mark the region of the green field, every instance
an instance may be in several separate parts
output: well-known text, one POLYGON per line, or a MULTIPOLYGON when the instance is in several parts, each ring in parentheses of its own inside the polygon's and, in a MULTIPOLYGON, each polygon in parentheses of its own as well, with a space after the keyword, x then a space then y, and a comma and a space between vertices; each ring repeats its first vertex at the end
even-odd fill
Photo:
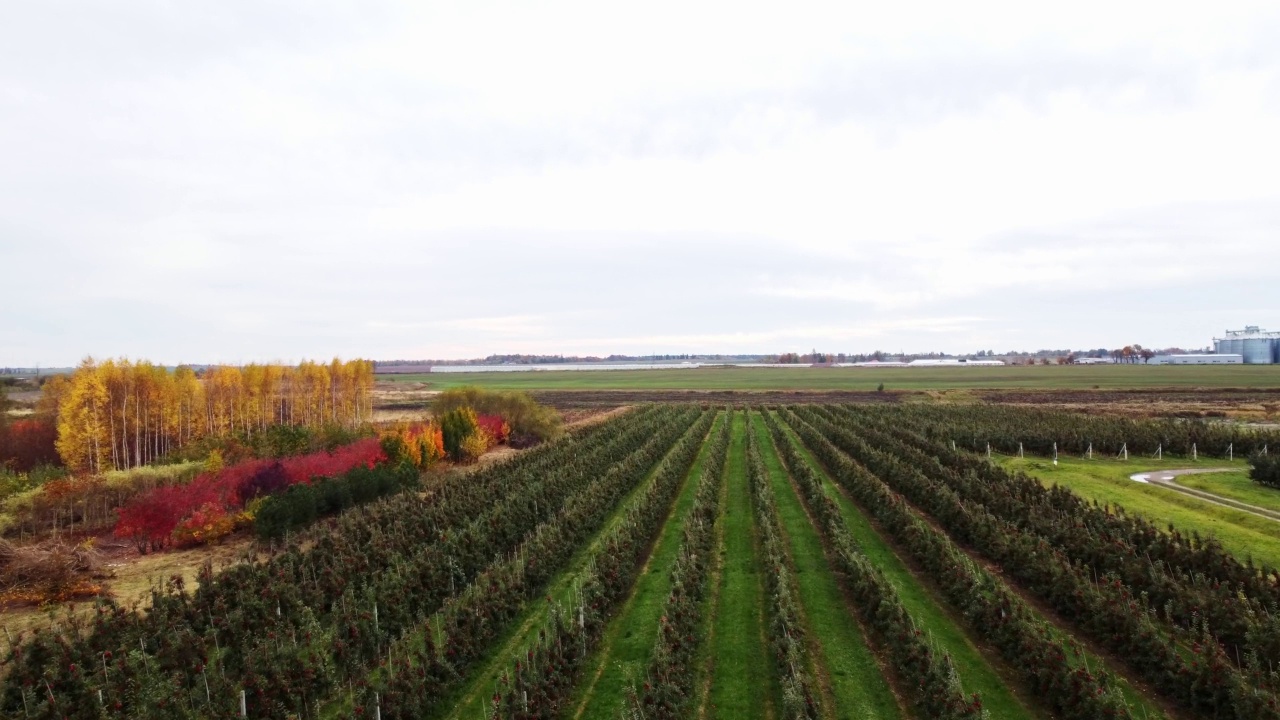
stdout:
MULTIPOLYGON (((1057 483, 1086 498, 1123 507, 1126 511, 1142 516, 1159 526, 1171 524, 1183 531, 1216 536, 1226 549, 1241 558, 1250 557, 1274 567, 1280 567, 1280 523, 1255 515, 1211 503, 1158 485, 1137 482, 1130 479, 1131 474, 1152 470, 1196 467, 1195 463, 1186 458, 1111 460, 1090 460, 1062 457, 1057 468, 1047 458, 997 458, 1008 468, 1022 471, 1047 483, 1057 483)), ((1211 492, 1221 492, 1221 484, 1211 480, 1212 475, 1179 477, 1179 482, 1190 487, 1200 487, 1211 492)), ((1204 466, 1232 466, 1243 470, 1245 463, 1240 460, 1231 462, 1216 460, 1200 462, 1204 466)), ((1239 470, 1234 474, 1239 483, 1239 470)))
POLYGON ((1280 490, 1257 484, 1251 480, 1246 470, 1235 470, 1231 472, 1179 476, 1177 480, 1179 485, 1212 493, 1224 497, 1276 511, 1280 511, 1280 490))
POLYGON ((533 390, 752 390, 875 391, 881 383, 886 390, 1011 389, 1039 389, 1220 388, 1280 388, 1280 366, 1189 366, 1029 366, 938 368, 767 368, 711 367, 683 370, 647 370, 484 372, 380 374, 377 379, 398 382, 423 382, 440 389, 469 385, 498 389, 533 390))

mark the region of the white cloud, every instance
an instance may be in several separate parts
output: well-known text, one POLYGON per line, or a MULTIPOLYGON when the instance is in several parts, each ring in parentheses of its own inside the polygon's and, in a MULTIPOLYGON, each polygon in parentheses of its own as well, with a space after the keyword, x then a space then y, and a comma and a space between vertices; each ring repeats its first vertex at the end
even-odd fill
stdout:
POLYGON ((1052 8, 1020 3, 662 3, 623 9, 594 3, 269 4, 231 2, 203 10, 152 5, 10 8, 0 34, 0 264, 43 271, 7 274, 15 302, 0 308, 0 364, 70 363, 87 352, 157 358, 483 355, 489 352, 776 351, 791 343, 846 349, 1199 342, 1223 325, 1270 321, 1250 290, 1280 258, 1280 141, 1280 12, 1268 3, 1080 3, 1052 8))

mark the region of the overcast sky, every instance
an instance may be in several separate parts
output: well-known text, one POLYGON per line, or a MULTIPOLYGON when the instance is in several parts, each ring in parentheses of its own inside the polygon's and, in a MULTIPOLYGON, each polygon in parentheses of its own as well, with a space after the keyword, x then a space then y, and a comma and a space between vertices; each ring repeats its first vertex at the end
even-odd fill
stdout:
POLYGON ((479 356, 495 352, 564 353, 1001 350, 1142 344, 1202 346, 1227 327, 1280 324, 1280 16, 1276 3, 1026 3, 513 3, 248 2, 6 2, 0 13, 0 365, 67 365, 87 354, 183 363, 363 356, 377 359, 479 356))

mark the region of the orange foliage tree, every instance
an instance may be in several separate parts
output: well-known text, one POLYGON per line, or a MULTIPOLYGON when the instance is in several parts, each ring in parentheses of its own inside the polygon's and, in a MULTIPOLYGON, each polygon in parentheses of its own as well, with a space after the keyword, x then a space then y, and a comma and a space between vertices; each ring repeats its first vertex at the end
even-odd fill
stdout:
POLYGON ((393 462, 407 460, 420 469, 426 469, 445 457, 444 443, 441 428, 435 423, 404 423, 382 431, 380 438, 384 454, 393 462))

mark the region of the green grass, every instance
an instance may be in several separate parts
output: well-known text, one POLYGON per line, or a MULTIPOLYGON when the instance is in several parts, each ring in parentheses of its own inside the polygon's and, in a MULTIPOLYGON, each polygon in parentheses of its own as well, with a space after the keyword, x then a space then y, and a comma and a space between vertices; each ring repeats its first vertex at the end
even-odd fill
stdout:
POLYGON ((470 680, 442 707, 452 707, 445 717, 458 719, 482 717, 502 673, 510 668, 512 658, 536 642, 539 631, 547 622, 547 610, 553 602, 568 606, 573 598, 581 576, 585 572, 592 553, 596 551, 608 535, 624 518, 629 507, 652 482, 664 460, 660 459, 618 505, 591 539, 580 548, 565 569, 552 580, 545 595, 551 600, 536 600, 529 602, 510 632, 500 642, 487 661, 480 663, 470 674, 470 680))
MULTIPOLYGON (((630 597, 618 615, 609 624, 601 647, 587 664, 583 681, 572 716, 591 719, 616 718, 625 701, 627 688, 643 679, 658 633, 658 623, 671 588, 671 571, 680 549, 685 522, 696 498, 699 482, 711 443, 708 439, 700 452, 660 534, 652 549, 646 568, 637 580, 630 597)), ((716 434, 725 418, 721 414, 713 425, 709 439, 716 434)))
POLYGON ((1280 367, 1252 365, 1200 367, 1106 365, 1102 366, 1027 366, 939 368, 738 368, 712 367, 683 370, 651 370, 483 372, 392 374, 377 375, 379 380, 428 383, 434 388, 445 389, 468 384, 494 389, 551 390, 875 390, 882 382, 888 390, 931 390, 987 388, 1032 389, 1214 388, 1229 387, 1260 388, 1280 387, 1280 367))
POLYGON ((725 720, 744 718, 776 718, 780 692, 779 682, 765 644, 763 611, 765 599, 745 462, 746 423, 743 414, 735 413, 732 420, 730 449, 726 465, 727 502, 723 509, 724 539, 719 607, 715 615, 708 716, 725 720))
MULTIPOLYGON (((1046 483, 1057 483, 1088 499, 1121 506, 1128 512, 1142 516, 1161 527, 1172 524, 1182 532, 1197 531, 1203 535, 1212 534, 1220 540, 1224 547, 1243 561, 1247 556, 1273 567, 1280 567, 1280 523, 1248 513, 1213 504, 1173 490, 1130 480, 1129 475, 1140 471, 1193 466, 1184 458, 1156 461, 1151 459, 1111 460, 1090 460, 1062 457, 1057 468, 1044 458, 997 458, 1008 468, 1024 471, 1046 483)), ((1223 460, 1203 461, 1208 466, 1231 465, 1223 460)))
MULTIPOLYGON (((712 549, 708 569, 708 591, 702 599, 700 607, 701 621, 697 632, 700 639, 698 651, 693 661, 694 680, 692 684, 693 692, 688 708, 690 717, 705 718, 714 663, 715 637, 715 622, 720 609, 721 583, 724 565, 726 510, 729 500, 727 471, 723 467, 718 489, 717 512, 715 523, 714 545, 712 549)), ((727 420, 731 427, 737 412, 731 412, 727 420)))
POLYGON ((792 431, 784 426, 785 430, 795 443, 797 449, 821 479, 829 494, 836 501, 846 525, 860 549, 875 565, 881 569, 896 588, 904 606, 922 631, 926 632, 937 647, 951 656, 965 691, 979 693, 986 709, 993 718, 1032 718, 1045 716, 1031 709, 1016 696, 960 625, 942 609, 946 602, 928 589, 884 540, 867 518, 847 496, 841 492, 810 452, 800 444, 792 431))
POLYGON ((756 421, 755 427, 756 436, 776 499, 779 516, 795 568, 799 593, 812 636, 816 639, 821 651, 817 661, 826 668, 835 702, 833 717, 852 720, 902 717, 901 711, 845 597, 833 570, 827 561, 822 540, 808 518, 775 452, 763 423, 756 421))
MULTIPOLYGON (((1280 511, 1280 490, 1259 485, 1251 480, 1247 470, 1237 470, 1229 472, 1179 476, 1175 479, 1179 485, 1212 493, 1217 495, 1271 510, 1280 511)), ((1280 524, 1276 528, 1280 532, 1280 524)))

